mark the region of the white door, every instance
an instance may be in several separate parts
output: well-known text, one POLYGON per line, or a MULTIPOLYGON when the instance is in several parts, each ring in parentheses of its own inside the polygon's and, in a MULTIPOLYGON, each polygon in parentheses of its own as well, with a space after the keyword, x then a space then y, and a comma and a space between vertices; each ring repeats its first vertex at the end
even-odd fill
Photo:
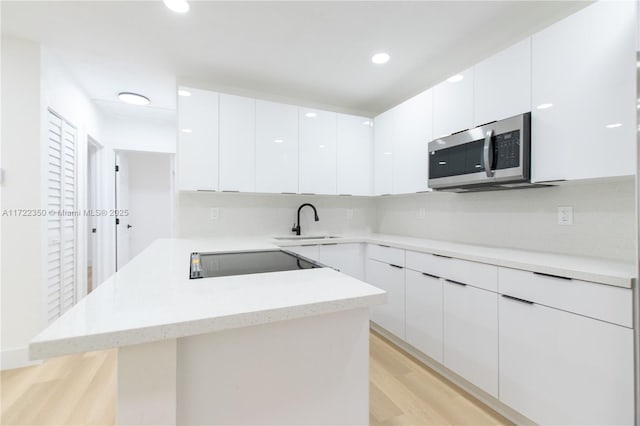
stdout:
POLYGON ((394 148, 395 126, 397 111, 396 107, 377 116, 374 121, 374 163, 373 167, 374 173, 374 195, 380 195, 391 194, 393 189, 393 154, 394 148))
POLYGON ((450 79, 440 83, 433 88, 433 137, 437 138, 474 127, 473 126, 473 103, 474 81, 474 72, 472 68, 456 75, 457 79, 450 79))
POLYGON ((225 94, 221 94, 219 110, 219 150, 220 160, 219 164, 220 178, 219 182, 221 191, 236 192, 255 192, 255 172, 256 168, 255 155, 256 150, 255 141, 256 136, 255 127, 255 111, 256 103, 255 99, 225 94))
POLYGON ((338 139, 337 152, 337 193, 343 195, 372 195, 372 169, 373 147, 373 119, 364 117, 341 114, 337 114, 337 135, 338 139))
POLYGON ((116 222, 116 271, 120 270, 130 259, 129 254, 130 241, 129 230, 131 226, 129 223, 129 190, 128 175, 129 171, 127 157, 126 153, 120 152, 116 154, 116 170, 115 174, 116 188, 116 211, 117 215, 114 219, 116 222))
POLYGON ((404 269, 400 266, 390 264, 371 259, 367 259, 366 270, 367 283, 387 291, 387 303, 382 305, 371 307, 371 320, 393 334, 402 339, 405 339, 405 282, 404 269))
POLYGON ((439 362, 443 362, 443 280, 427 274, 407 269, 405 273, 405 280, 406 297, 405 301, 406 315, 406 341, 430 357, 439 362))
MULTIPOLYGON (((99 284, 98 279, 99 275, 98 271, 100 258, 98 250, 99 244, 98 242, 101 230, 99 229, 100 217, 96 215, 88 215, 87 221, 87 295, 99 284)), ((90 139, 88 140, 87 183, 87 208, 95 213, 98 209, 99 192, 98 177, 98 151, 100 147, 90 139)))

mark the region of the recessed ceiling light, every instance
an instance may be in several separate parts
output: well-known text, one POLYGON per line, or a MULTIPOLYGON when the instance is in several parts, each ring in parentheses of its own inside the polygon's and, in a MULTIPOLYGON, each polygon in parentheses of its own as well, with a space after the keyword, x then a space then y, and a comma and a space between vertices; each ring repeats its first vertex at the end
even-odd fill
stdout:
POLYGON ((278 143, 279 144, 284 142, 283 139, 274 139, 274 143, 278 143))
POLYGON ((325 145, 319 145, 320 150, 321 149, 325 148, 325 145))
POLYGON ((187 90, 183 89, 179 89, 178 91, 178 95, 180 96, 187 97, 191 96, 191 92, 187 90))
POLYGON ((460 81, 464 79, 464 76, 460 74, 458 74, 447 78, 446 82, 455 83, 460 81))
POLYGON ((554 105, 551 103, 544 103, 537 106, 537 109, 543 110, 544 109, 550 108, 554 105))
POLYGON ((151 102, 148 98, 139 94, 128 92, 122 92, 117 95, 121 101, 129 104, 138 105, 147 105, 151 102))
POLYGON ((382 52, 381 52, 374 54, 371 58, 372 63, 379 65, 384 64, 386 64, 390 59, 390 55, 386 53, 382 52))
POLYGON ((309 118, 313 118, 317 116, 317 113, 313 112, 307 112, 306 114, 305 112, 305 117, 309 118))
POLYGON ((192 129, 186 128, 180 130, 184 133, 192 133, 192 129))
POLYGON ((615 123, 607 125, 605 127, 610 129, 615 128, 621 127, 623 125, 620 123, 615 123))
POLYGON ((166 7, 173 11, 177 13, 186 13, 191 8, 186 0, 163 0, 166 7))

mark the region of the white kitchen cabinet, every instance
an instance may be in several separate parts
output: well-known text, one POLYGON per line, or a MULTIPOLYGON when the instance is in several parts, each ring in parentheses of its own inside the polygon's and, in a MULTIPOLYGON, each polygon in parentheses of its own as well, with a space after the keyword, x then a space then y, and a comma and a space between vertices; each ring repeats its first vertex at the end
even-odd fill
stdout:
POLYGON ((319 261, 324 264, 340 271, 341 272, 358 279, 364 280, 364 248, 363 244, 357 243, 349 243, 345 244, 325 244, 319 245, 319 261))
POLYGON ((391 194, 393 191, 393 158, 394 144, 396 107, 383 113, 375 117, 374 124, 374 195, 380 195, 391 194))
POLYGON ((484 289, 445 280, 444 285, 443 307, 444 313, 443 336, 444 345, 443 354, 444 365, 470 382, 497 398, 498 394, 498 294, 484 289))
POLYGON ((547 181, 631 175, 635 174, 635 99, 636 93, 635 40, 636 2, 613 2, 599 1, 535 34, 532 39, 532 181, 547 181))
POLYGON ((219 141, 218 137, 219 99, 219 93, 184 87, 180 87, 192 94, 187 97, 178 97, 178 123, 179 131, 177 155, 177 189, 193 191, 198 190, 219 190, 218 175, 218 153, 219 141))
POLYGON ((404 269, 400 266, 390 264, 371 259, 367 259, 366 266, 366 281, 374 286, 387 291, 387 303, 383 305, 379 305, 371 308, 371 320, 383 328, 401 339, 405 339, 405 278, 404 269))
POLYGON ((473 106, 474 74, 473 69, 470 69, 458 74, 463 79, 456 81, 445 81, 433 87, 433 137, 436 138, 449 135, 467 129, 472 128, 474 123, 473 116, 473 106))
POLYGON ((393 166, 392 193, 396 194, 420 192, 428 190, 428 144, 432 139, 432 91, 428 90, 398 105, 393 116, 395 123, 395 135, 393 139, 393 153, 392 158, 393 166))
POLYGON ((405 330, 406 341, 410 344, 438 362, 443 363, 443 280, 427 274, 406 269, 405 276, 405 289, 406 293, 405 314, 406 319, 405 330))
POLYGON ((299 108, 299 145, 300 149, 299 164, 299 189, 300 193, 321 194, 337 194, 336 178, 337 152, 337 120, 336 113, 312 109, 299 108))
POLYGON ((499 302, 500 376, 500 400, 538 424, 629 425, 634 423, 633 388, 633 333, 631 329, 541 305, 501 297, 499 302))
POLYGON ((256 167, 255 154, 256 150, 255 139, 255 99, 225 94, 220 94, 220 191, 232 191, 255 192, 255 173, 256 167))
POLYGON ((298 107, 292 105, 256 100, 256 192, 271 193, 298 193, 298 107))
POLYGON ((473 98, 474 112, 474 126, 479 126, 492 121, 503 119, 531 111, 531 39, 527 38, 475 65, 473 69, 474 81, 474 94, 473 98))
POLYGON ((372 195, 373 130, 373 119, 337 113, 337 193, 351 195, 372 195))
POLYGON ((302 245, 298 246, 281 247, 284 249, 300 255, 307 258, 315 261, 319 261, 319 245, 302 245))

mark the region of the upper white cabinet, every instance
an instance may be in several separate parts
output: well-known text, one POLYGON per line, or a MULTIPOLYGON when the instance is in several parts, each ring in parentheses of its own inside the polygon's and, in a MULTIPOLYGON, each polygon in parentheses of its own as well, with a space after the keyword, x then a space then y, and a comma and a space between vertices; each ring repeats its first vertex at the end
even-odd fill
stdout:
POLYGON ((315 194, 337 194, 336 176, 337 152, 337 120, 336 113, 312 109, 299 108, 299 147, 300 151, 299 160, 299 192, 315 194))
POLYGON ((285 104, 256 100, 256 191, 271 193, 298 193, 298 107, 285 104))
POLYGON ((218 190, 218 144, 219 93, 189 88, 181 88, 190 92, 191 96, 185 97, 181 96, 178 100, 178 125, 179 129, 177 163, 177 190, 218 190))
POLYGON ((467 129, 472 128, 474 123, 473 114, 474 70, 469 69, 435 86, 433 89, 433 138, 445 136, 467 129))
POLYGON ((369 118, 342 114, 337 114, 337 193, 349 195, 372 195, 372 169, 373 147, 373 120, 369 118))
POLYGON ((599 1, 532 36, 532 181, 545 181, 631 175, 635 173, 635 108, 635 40, 636 2, 599 1))
POLYGON ((393 143, 393 153, 392 157, 393 165, 392 193, 396 194, 422 192, 428 190, 428 144, 432 139, 432 91, 428 90, 404 102, 395 108, 395 112, 392 116, 395 121, 393 143))
POLYGON ((527 112, 531 110, 531 39, 528 38, 477 64, 474 68, 474 95, 473 99, 474 111, 474 126, 479 126, 492 121, 499 120, 527 112))
POLYGON ((374 195, 392 194, 393 190, 393 158, 395 127, 395 116, 398 108, 394 108, 381 114, 375 118, 374 133, 374 195))
POLYGON ((256 151, 255 136, 255 99, 224 94, 220 94, 220 191, 232 191, 255 192, 256 151))

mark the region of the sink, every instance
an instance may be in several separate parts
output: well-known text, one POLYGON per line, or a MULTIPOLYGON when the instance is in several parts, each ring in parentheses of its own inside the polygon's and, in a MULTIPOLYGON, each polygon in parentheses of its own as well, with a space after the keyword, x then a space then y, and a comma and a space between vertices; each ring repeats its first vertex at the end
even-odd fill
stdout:
POLYGON ((286 241, 308 240, 329 239, 338 238, 342 238, 339 236, 333 236, 322 235, 318 236, 294 236, 278 237, 274 237, 275 240, 286 241))

